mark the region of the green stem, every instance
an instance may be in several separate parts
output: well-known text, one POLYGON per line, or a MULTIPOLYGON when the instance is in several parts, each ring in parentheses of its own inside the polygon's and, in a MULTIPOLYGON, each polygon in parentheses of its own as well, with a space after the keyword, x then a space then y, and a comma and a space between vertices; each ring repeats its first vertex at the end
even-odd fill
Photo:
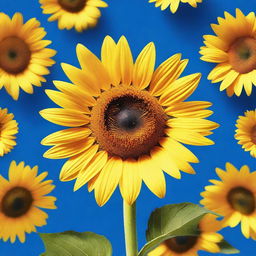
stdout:
POLYGON ((124 223, 125 238, 126 248, 126 256, 137 256, 138 254, 137 232, 136 227, 136 201, 133 205, 129 205, 124 201, 123 205, 124 223))

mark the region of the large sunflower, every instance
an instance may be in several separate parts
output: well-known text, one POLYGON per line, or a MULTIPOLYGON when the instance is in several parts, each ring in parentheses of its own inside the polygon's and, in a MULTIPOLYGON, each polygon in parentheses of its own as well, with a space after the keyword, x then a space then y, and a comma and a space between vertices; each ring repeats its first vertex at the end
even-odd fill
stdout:
POLYGON ((205 188, 206 191, 202 192, 201 194, 203 198, 201 202, 205 207, 219 214, 224 216, 222 224, 225 228, 225 226, 236 227, 241 221, 241 229, 244 236, 248 238, 253 235, 256 231, 256 172, 250 173, 248 166, 244 166, 238 171, 232 164, 228 163, 226 165, 226 171, 216 168, 216 172, 221 180, 210 180, 213 185, 207 186, 205 188))
POLYGON ((50 135, 43 140, 42 145, 55 145, 45 153, 45 157, 55 159, 70 158, 64 165, 60 174, 60 180, 65 181, 76 179, 75 190, 89 182, 89 190, 95 189, 96 199, 99 205, 105 205, 119 183, 123 198, 130 204, 135 201, 140 191, 142 179, 151 191, 160 197, 164 197, 166 188, 163 171, 176 178, 180 178, 180 170, 189 173, 195 173, 189 162, 196 163, 199 159, 180 143, 195 145, 210 145, 214 142, 204 136, 210 135, 212 130, 219 126, 215 123, 204 119, 213 113, 209 110, 204 109, 212 104, 208 102, 182 102, 191 95, 196 88, 200 80, 201 74, 193 74, 185 77, 179 78, 187 64, 188 60, 181 60, 181 55, 177 54, 171 57, 163 63, 154 71, 155 61, 155 47, 153 43, 149 43, 142 51, 134 63, 133 58, 127 40, 123 36, 116 45, 111 37, 106 37, 102 47, 102 57, 101 61, 83 45, 79 44, 76 49, 81 69, 66 64, 62 65, 64 71, 73 84, 59 81, 54 81, 55 86, 61 91, 46 90, 46 92, 51 99, 62 108, 53 108, 42 110, 41 115, 46 119, 54 123, 72 128, 59 131, 50 135))
POLYGON ((244 116, 239 116, 238 121, 237 119, 236 127, 238 128, 236 131, 235 137, 238 141, 238 144, 241 144, 245 151, 250 151, 251 156, 256 157, 256 111, 246 111, 244 116))
POLYGON ((45 48, 52 42, 48 40, 42 40, 46 34, 44 28, 40 27, 40 22, 33 18, 23 24, 23 18, 21 14, 17 13, 11 18, 4 13, 0 13, 0 53, 0 89, 4 86, 7 92, 16 100, 19 98, 19 90, 20 88, 26 92, 32 94, 33 92, 33 85, 37 86, 41 86, 41 83, 46 81, 43 75, 49 74, 48 66, 52 66, 55 62, 50 58, 56 54, 56 51, 51 49, 45 48))
POLYGON ((0 236, 6 242, 9 238, 12 243, 15 242, 17 236, 21 242, 25 242, 25 232, 27 233, 36 232, 36 226, 42 226, 46 224, 47 214, 38 208, 56 209, 54 202, 57 198, 50 196, 45 196, 54 189, 54 185, 52 185, 52 181, 50 180, 43 181, 47 175, 47 171, 37 176, 38 168, 37 166, 31 168, 28 166, 24 166, 24 162, 19 163, 17 166, 14 160, 9 167, 9 181, 0 176, 0 236))
POLYGON ((217 36, 209 35, 205 35, 204 40, 205 46, 201 47, 200 53, 203 55, 201 59, 208 62, 219 63, 209 74, 208 79, 215 83, 221 82, 220 89, 222 91, 226 89, 228 96, 232 96, 235 92, 236 96, 240 96, 243 89, 244 88, 247 95, 249 96, 252 90, 252 86, 256 84, 256 28, 255 23, 256 25, 255 13, 251 12, 246 16, 238 9, 236 9, 236 18, 225 11, 225 18, 218 18, 219 24, 212 24, 211 26, 216 35, 217 36))
POLYGON ((195 8, 197 7, 197 3, 202 3, 203 0, 149 0, 150 3, 155 2, 155 7, 161 7, 161 10, 164 10, 170 7, 171 12, 174 13, 178 10, 180 2, 181 3, 187 3, 191 5, 191 6, 195 8))
POLYGON ((182 236, 169 239, 165 241, 160 245, 148 254, 148 256, 198 256, 198 251, 201 250, 213 253, 219 252, 220 250, 218 243, 222 241, 223 239, 222 235, 215 233, 221 229, 220 221, 216 220, 216 216, 212 214, 206 214, 201 220, 198 226, 198 236, 182 236))
POLYGON ((15 140, 16 138, 16 136, 15 136, 18 132, 18 126, 17 122, 13 119, 14 117, 14 115, 10 113, 9 114, 7 109, 1 109, 0 107, 0 156, 2 156, 10 152, 16 144, 15 140))
POLYGON ((59 29, 67 29, 69 30, 74 27, 79 33, 86 29, 96 26, 97 22, 101 15, 99 8, 107 7, 108 5, 104 1, 98 0, 40 0, 41 6, 43 13, 53 15, 47 20, 52 21, 58 20, 58 25, 59 29))

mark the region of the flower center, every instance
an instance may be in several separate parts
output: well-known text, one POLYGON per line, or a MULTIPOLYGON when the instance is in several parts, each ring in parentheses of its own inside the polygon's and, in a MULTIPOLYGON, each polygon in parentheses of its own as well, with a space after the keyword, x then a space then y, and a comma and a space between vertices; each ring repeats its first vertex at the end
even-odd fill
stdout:
POLYGON ((166 118, 164 111, 155 98, 145 91, 139 91, 132 87, 120 86, 120 88, 114 88, 103 93, 97 101, 97 105, 92 108, 91 123, 91 128, 101 148, 105 150, 110 154, 124 158, 136 158, 143 154, 147 154, 159 142, 160 138, 164 136, 164 133, 166 118))
POLYGON ((165 241, 166 246, 172 251, 176 252, 177 253, 183 253, 188 251, 192 248, 194 247, 197 242, 198 238, 198 236, 181 236, 179 237, 172 238, 170 239, 165 241))
POLYGON ((58 0, 58 2, 63 9, 69 12, 74 12, 72 13, 80 12, 85 6, 87 0, 58 0))
POLYGON ((0 68, 1 68, 8 73, 10 73, 17 74, 22 72, 26 69, 30 62, 31 56, 31 52, 27 44, 21 39, 17 37, 13 36, 12 37, 8 37, 4 39, 0 42, 0 68))
POLYGON ((252 130, 251 131, 251 139, 254 144, 256 144, 256 126, 253 126, 252 130))
POLYGON ((2 200, 1 206, 1 210, 5 215, 9 217, 14 218, 20 217, 27 213, 31 206, 33 202, 33 199, 30 191, 22 187, 14 187, 5 194, 2 200))
POLYGON ((243 214, 248 215, 254 212, 256 207, 255 198, 252 192, 242 187, 238 187, 234 188, 229 192, 227 197, 228 201, 231 205, 233 209, 243 214))
POLYGON ((237 72, 242 73, 247 73, 255 69, 256 67, 256 39, 249 37, 244 37, 236 40, 231 46, 228 52, 229 56, 229 61, 232 66, 237 72))

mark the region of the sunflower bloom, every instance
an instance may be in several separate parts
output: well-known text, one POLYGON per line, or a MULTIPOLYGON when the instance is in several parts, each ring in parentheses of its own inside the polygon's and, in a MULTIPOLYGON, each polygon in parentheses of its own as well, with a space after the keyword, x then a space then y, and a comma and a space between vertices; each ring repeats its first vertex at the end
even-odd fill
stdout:
POLYGON ((245 116, 239 116, 239 117, 236 124, 237 129, 236 132, 235 137, 238 141, 238 144, 242 145, 242 148, 246 151, 250 151, 250 153, 252 157, 256 157, 256 111, 246 111, 244 115, 245 116))
POLYGON ((9 114, 7 109, 0 109, 0 156, 2 156, 10 152, 16 144, 15 140, 16 138, 16 136, 15 136, 18 132, 18 126, 17 122, 13 119, 14 117, 14 115, 10 113, 9 114))
POLYGON ((0 13, 0 53, 1 51, 0 60, 0 89, 4 86, 7 92, 11 95, 13 99, 17 100, 19 96, 19 92, 20 88, 31 95, 33 92, 33 85, 37 86, 41 86, 41 83, 46 81, 43 76, 49 74, 49 71, 47 67, 52 66, 55 62, 51 59, 56 53, 56 51, 45 47, 52 43, 48 40, 42 40, 46 34, 44 28, 40 27, 40 22, 33 18, 23 24, 23 18, 21 14, 17 13, 11 18, 4 13, 0 13))
POLYGON ((54 188, 51 180, 43 181, 47 175, 47 171, 37 176, 38 168, 37 166, 31 168, 22 162, 17 165, 15 161, 13 161, 10 166, 9 171, 9 180, 7 180, 1 176, 0 177, 0 236, 4 241, 10 240, 13 244, 17 236, 21 242, 25 242, 25 233, 36 232, 36 226, 40 227, 46 224, 47 214, 38 208, 56 209, 55 203, 56 198, 51 196, 47 196, 54 188))
POLYGON ((142 179, 152 192, 161 198, 165 196, 166 186, 163 171, 176 178, 181 178, 180 170, 189 173, 195 173, 189 162, 194 163, 198 162, 197 157, 180 143, 195 145, 212 145, 213 141, 205 137, 219 125, 203 118, 210 116, 212 112, 206 109, 212 103, 195 101, 189 102, 184 102, 195 90, 200 80, 201 74, 194 74, 179 78, 187 64, 188 60, 181 60, 181 55, 177 54, 171 57, 163 63, 154 71, 156 53, 154 44, 150 43, 142 50, 134 63, 133 58, 127 40, 123 36, 116 45, 111 37, 106 37, 103 43, 101 61, 83 45, 79 44, 76 49, 81 69, 65 64, 61 65, 72 84, 59 81, 53 82, 59 91, 46 90, 47 95, 62 108, 53 108, 42 110, 41 115, 47 120, 57 124, 71 128, 51 134, 42 141, 42 145, 53 146, 43 156, 54 159, 69 158, 61 170, 60 179, 66 181, 76 179, 75 190, 89 182, 89 190, 95 190, 96 201, 101 205, 105 204, 119 184, 122 195, 128 204, 132 204, 140 193, 142 179))
POLYGON ((211 26, 216 35, 205 35, 204 40, 205 46, 201 47, 200 53, 202 54, 201 59, 208 62, 219 63, 209 74, 208 79, 215 83, 221 82, 220 87, 220 92, 226 89, 228 96, 232 96, 234 94, 240 96, 242 92, 243 88, 248 96, 251 95, 253 85, 256 85, 256 38, 255 13, 251 12, 246 16, 238 9, 236 9, 236 18, 225 11, 225 18, 218 18, 219 24, 212 24, 211 26))
POLYGON ((97 22, 101 15, 99 8, 104 8, 109 6, 104 1, 98 0, 40 0, 41 6, 44 14, 51 14, 49 21, 53 21, 58 20, 58 25, 59 29, 66 29, 71 30, 69 29, 75 28, 79 33, 86 29, 96 26, 97 22))
POLYGON ((149 0, 150 4, 151 3, 155 2, 155 7, 161 7, 161 10, 164 10, 170 7, 170 11, 173 13, 174 13, 178 10, 180 3, 187 3, 191 5, 192 7, 196 8, 198 3, 202 3, 203 0, 149 0))
POLYGON ((201 193, 202 197, 201 203, 207 208, 223 216, 224 216, 222 223, 223 227, 229 226, 232 227, 236 227, 241 221, 241 229, 243 234, 246 238, 253 237, 255 240, 256 224, 256 189, 255 185, 256 181, 256 172, 250 173, 248 166, 244 166, 239 170, 235 168, 232 164, 228 163, 226 165, 226 171, 216 168, 216 172, 221 180, 209 180, 213 185, 206 186, 205 191, 201 193))
POLYGON ((201 220, 199 224, 198 231, 199 236, 182 236, 169 239, 165 241, 160 245, 148 254, 148 256, 198 256, 198 251, 201 250, 206 251, 212 253, 217 253, 221 250, 217 244, 223 240, 223 236, 217 233, 221 228, 220 221, 216 220, 216 216, 212 214, 206 214, 201 220))

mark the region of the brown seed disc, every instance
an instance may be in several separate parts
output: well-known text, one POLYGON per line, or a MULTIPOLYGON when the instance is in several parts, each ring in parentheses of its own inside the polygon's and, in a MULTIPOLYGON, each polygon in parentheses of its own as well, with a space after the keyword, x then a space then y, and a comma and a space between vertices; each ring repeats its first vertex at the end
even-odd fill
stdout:
POLYGON ((251 139, 254 144, 256 144, 256 125, 254 126, 253 127, 251 131, 251 139))
POLYGON ((160 138, 164 136, 164 131, 166 123, 166 116, 162 108, 154 97, 150 95, 147 91, 140 91, 130 86, 121 86, 118 88, 113 88, 110 90, 105 92, 100 96, 92 110, 91 121, 91 128, 101 148, 107 151, 111 155, 119 156, 125 159, 131 157, 136 158, 143 154, 148 154, 153 147, 158 144, 160 138))
POLYGON ((85 6, 87 0, 58 0, 59 5, 65 10, 69 12, 76 13, 76 12, 80 12, 85 6))
POLYGON ((172 251, 176 252, 177 253, 184 253, 188 251, 192 248, 194 247, 197 242, 198 238, 198 236, 181 236, 179 237, 172 238, 170 239, 165 241, 166 246, 172 251))
POLYGON ((31 56, 31 52, 26 42, 25 41, 17 37, 13 36, 12 37, 8 37, 4 39, 0 42, 0 68, 1 68, 8 73, 17 74, 22 72, 26 69, 30 62, 31 56))
POLYGON ((233 68, 233 69, 242 74, 247 73, 255 69, 256 69, 256 39, 249 37, 244 37, 236 40, 231 46, 228 52, 229 56, 229 61, 233 68))
POLYGON ((31 192, 29 191, 25 188, 21 187, 14 187, 5 194, 2 200, 1 205, 1 210, 5 215, 9 217, 14 218, 20 217, 26 214, 29 210, 33 202, 33 198, 31 192))
POLYGON ((248 215, 249 215, 255 211, 256 204, 254 195, 252 192, 245 188, 241 187, 238 187, 231 189, 227 196, 227 199, 233 209, 243 214, 248 215))

